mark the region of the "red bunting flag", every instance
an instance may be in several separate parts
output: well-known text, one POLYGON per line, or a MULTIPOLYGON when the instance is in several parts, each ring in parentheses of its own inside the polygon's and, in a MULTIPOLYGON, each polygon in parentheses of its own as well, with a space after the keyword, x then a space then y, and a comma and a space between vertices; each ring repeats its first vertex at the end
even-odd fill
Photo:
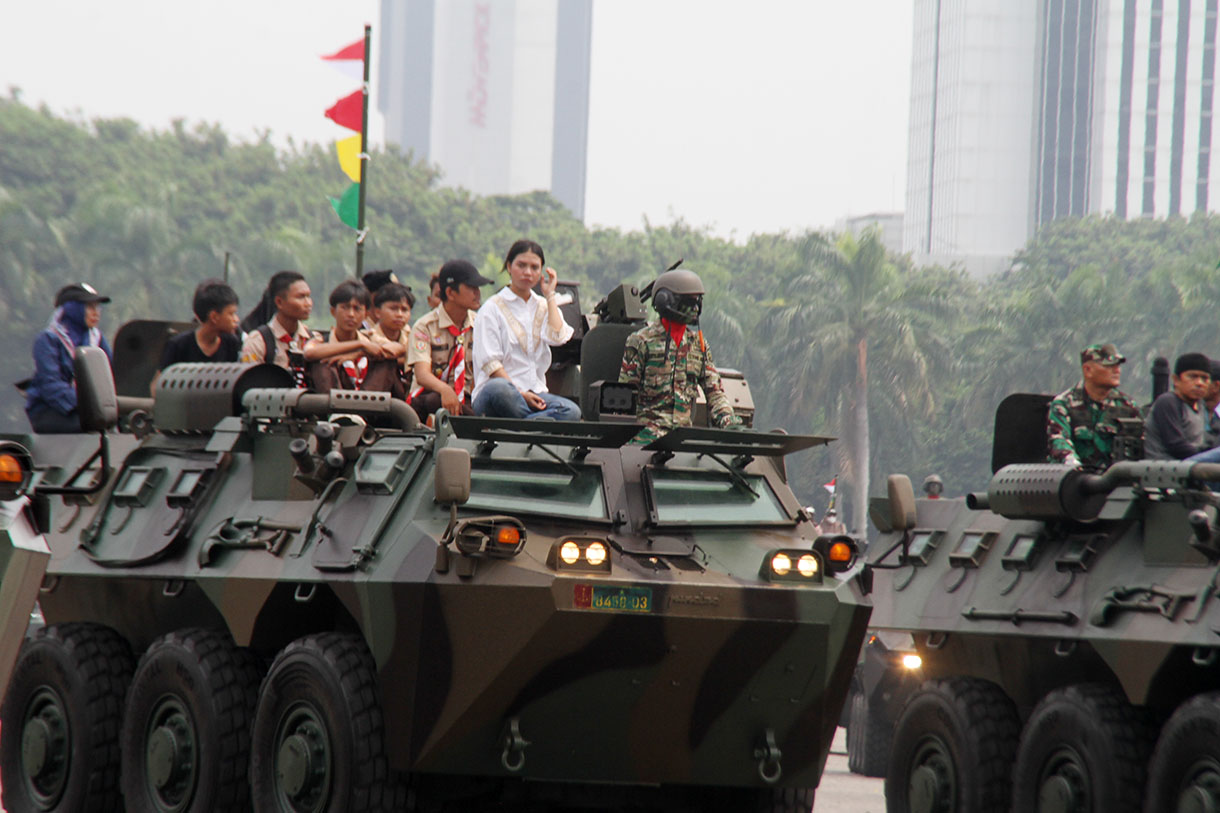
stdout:
POLYGON ((325 60, 358 60, 363 62, 364 56, 364 40, 362 38, 340 49, 333 54, 321 57, 325 60))
POLYGON ((836 488, 837 474, 830 482, 826 483, 823 487, 832 494, 835 494, 836 488))
POLYGON ((361 133, 362 115, 362 90, 357 90, 337 102, 325 112, 326 116, 339 125, 361 133))

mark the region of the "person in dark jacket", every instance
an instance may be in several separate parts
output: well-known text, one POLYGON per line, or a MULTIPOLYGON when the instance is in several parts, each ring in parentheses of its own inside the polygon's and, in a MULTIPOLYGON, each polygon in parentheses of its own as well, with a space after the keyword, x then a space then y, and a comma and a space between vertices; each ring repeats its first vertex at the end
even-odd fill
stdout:
POLYGON ((1175 363, 1172 379, 1173 390, 1159 396, 1153 404, 1145 422, 1145 457, 1156 460, 1181 460, 1190 458, 1205 449, 1204 434, 1206 425, 1204 399, 1210 382, 1211 362, 1203 353, 1193 352, 1180 355, 1175 363))
POLYGON ((110 298, 100 295, 90 284, 76 283, 61 288, 55 299, 56 309, 47 326, 35 340, 33 348, 35 372, 26 390, 26 414, 35 432, 44 434, 80 432, 74 365, 76 348, 82 346, 100 347, 113 362, 113 355, 109 345, 99 329, 101 305, 110 302, 110 298))

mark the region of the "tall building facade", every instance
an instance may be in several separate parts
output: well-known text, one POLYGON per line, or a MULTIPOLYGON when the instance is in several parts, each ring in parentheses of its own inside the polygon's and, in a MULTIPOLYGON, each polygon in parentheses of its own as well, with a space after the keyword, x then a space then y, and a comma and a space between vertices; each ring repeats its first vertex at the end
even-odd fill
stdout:
POLYGON ((917 0, 912 81, 905 249, 928 261, 960 260, 975 271, 1000 268, 1042 225, 1060 218, 1098 213, 1127 217, 1180 215, 1218 209, 1216 187, 1220 170, 1211 159, 1215 138, 1212 122, 1218 0, 1041 0, 1013 3, 1002 0, 917 0))
POLYGON ((547 189, 579 218, 584 213, 592 11, 592 0, 382 0, 380 30, 381 64, 377 103, 384 116, 387 140, 442 168, 444 183, 483 195, 510 194, 547 189))

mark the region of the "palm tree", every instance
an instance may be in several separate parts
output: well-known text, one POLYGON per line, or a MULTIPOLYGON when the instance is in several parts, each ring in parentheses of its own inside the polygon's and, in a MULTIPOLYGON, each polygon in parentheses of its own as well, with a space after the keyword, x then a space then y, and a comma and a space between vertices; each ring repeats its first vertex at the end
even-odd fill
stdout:
POLYGON ((851 489, 851 530, 860 534, 866 530, 867 500, 870 489, 870 399, 884 403, 895 421, 914 421, 931 414, 936 404, 935 375, 950 357, 945 327, 955 284, 961 275, 917 272, 891 262, 876 230, 868 230, 858 239, 846 233, 832 243, 819 234, 807 239, 802 250, 807 270, 791 282, 786 303, 776 310, 776 335, 786 337, 778 343, 772 381, 789 406, 790 418, 820 411, 845 441, 834 450, 851 489))

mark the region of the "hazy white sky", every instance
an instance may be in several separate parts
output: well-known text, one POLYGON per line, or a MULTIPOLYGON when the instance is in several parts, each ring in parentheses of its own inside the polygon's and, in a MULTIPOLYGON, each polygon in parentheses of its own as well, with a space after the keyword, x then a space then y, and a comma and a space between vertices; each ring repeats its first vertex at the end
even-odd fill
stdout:
MULTIPOLYGON (((902 209, 904 198, 912 12, 907 0, 594 0, 593 45, 586 212, 588 223, 638 229, 645 217, 662 224, 677 218, 741 239, 754 232, 829 226, 842 216, 902 209)), ((26 102, 82 117, 127 116, 161 129, 174 118, 221 123, 238 138, 269 129, 276 141, 329 141, 348 133, 322 117, 322 111, 354 88, 352 82, 317 58, 361 36, 363 23, 378 24, 379 0, 0 0, 0 92, 18 86, 26 102)), ((380 118, 374 115, 371 130, 380 138, 380 118)))

